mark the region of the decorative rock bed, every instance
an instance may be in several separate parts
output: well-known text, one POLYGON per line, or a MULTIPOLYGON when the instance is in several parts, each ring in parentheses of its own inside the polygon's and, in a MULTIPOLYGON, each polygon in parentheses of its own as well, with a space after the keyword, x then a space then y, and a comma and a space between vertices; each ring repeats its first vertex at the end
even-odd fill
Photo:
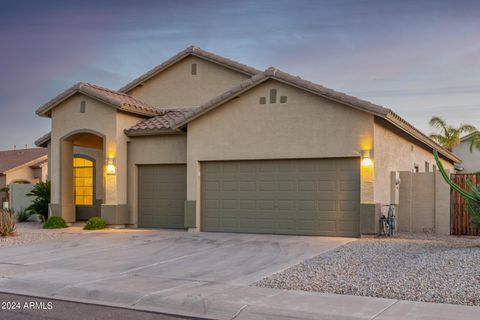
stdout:
POLYGON ((23 245, 31 243, 35 243, 39 241, 53 239, 62 237, 64 233, 58 230, 47 230, 42 228, 42 224, 37 222, 24 222, 22 223, 17 223, 15 235, 11 236, 4 237, 0 237, 0 248, 9 246, 18 245, 23 245))
POLYGON ((300 264, 266 278, 257 283, 257 286, 283 289, 313 291, 329 293, 355 295, 417 301, 446 303, 468 305, 480 305, 480 238, 426 235, 422 234, 401 234, 394 238, 361 239, 347 244, 308 260, 300 264))

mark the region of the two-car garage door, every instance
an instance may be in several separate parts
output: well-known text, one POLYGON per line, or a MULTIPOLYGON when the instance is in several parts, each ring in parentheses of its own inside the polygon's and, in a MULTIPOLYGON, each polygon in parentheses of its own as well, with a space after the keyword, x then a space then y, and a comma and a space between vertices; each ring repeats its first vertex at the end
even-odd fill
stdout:
POLYGON ((202 231, 208 231, 311 235, 346 236, 359 236, 360 179, 358 158, 340 158, 334 159, 272 160, 202 162, 202 231))

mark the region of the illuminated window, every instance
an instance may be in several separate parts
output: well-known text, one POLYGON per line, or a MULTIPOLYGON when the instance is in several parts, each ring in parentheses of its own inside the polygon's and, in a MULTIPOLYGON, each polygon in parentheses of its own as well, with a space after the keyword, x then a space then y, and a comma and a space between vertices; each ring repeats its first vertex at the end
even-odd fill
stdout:
POLYGON ((93 162, 87 159, 76 157, 73 160, 73 168, 74 190, 74 200, 76 205, 93 205, 93 162))

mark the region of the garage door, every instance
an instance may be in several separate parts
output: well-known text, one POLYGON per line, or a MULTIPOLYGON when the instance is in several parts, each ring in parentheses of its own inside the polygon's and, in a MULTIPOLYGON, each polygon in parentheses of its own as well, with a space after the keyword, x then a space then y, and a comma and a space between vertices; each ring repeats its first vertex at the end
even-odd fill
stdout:
POLYGON ((186 165, 173 164, 169 165, 143 165, 138 167, 138 205, 139 209, 138 223, 139 227, 154 228, 184 228, 184 203, 186 199, 186 165))
POLYGON ((202 162, 202 230, 207 231, 285 234, 343 236, 359 236, 359 226, 360 186, 359 161, 356 157, 335 159, 275 160, 208 162, 202 162))

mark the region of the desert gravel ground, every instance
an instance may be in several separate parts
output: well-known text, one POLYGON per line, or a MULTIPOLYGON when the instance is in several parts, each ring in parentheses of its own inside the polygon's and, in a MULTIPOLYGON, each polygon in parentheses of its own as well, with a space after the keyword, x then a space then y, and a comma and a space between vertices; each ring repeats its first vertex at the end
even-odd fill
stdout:
POLYGON ((24 245, 44 240, 54 239, 63 237, 66 229, 53 229, 47 230, 42 228, 42 224, 37 222, 25 222, 21 223, 17 223, 16 228, 14 236, 0 237, 0 248, 5 247, 17 245, 24 245))
POLYGON ((388 298, 406 300, 480 306, 480 237, 461 237, 418 234, 400 234, 393 238, 360 239, 349 243, 266 278, 257 283, 256 286, 293 290, 298 290, 388 298))

